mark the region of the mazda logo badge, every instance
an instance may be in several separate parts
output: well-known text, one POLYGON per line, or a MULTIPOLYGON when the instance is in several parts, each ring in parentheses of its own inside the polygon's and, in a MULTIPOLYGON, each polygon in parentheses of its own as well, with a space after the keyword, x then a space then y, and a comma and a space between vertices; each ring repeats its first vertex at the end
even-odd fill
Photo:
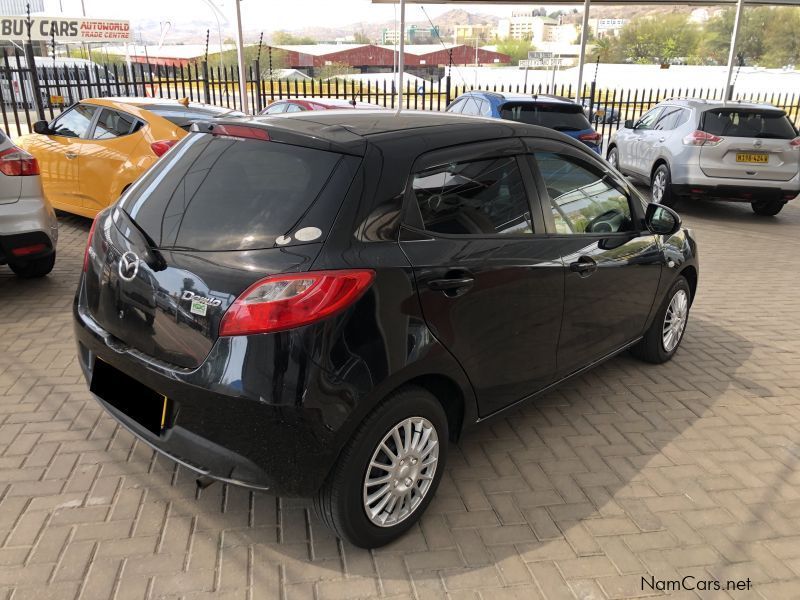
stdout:
POLYGON ((131 281, 137 276, 139 265, 139 257, 134 253, 130 251, 123 254, 119 262, 118 271, 120 278, 126 281, 131 281))

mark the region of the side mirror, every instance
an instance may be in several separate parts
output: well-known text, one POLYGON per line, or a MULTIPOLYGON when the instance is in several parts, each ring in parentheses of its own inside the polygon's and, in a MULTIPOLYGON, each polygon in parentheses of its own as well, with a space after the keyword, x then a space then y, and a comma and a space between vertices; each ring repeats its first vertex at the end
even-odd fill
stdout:
POLYGON ((629 129, 633 129, 635 128, 635 124, 633 120, 632 119, 628 119, 624 121, 624 128, 629 129))
POLYGON ((650 232, 657 235, 671 235, 680 230, 681 224, 681 217, 673 210, 663 205, 655 203, 649 203, 646 210, 645 221, 645 225, 650 232))
POLYGON ((47 121, 42 120, 36 121, 33 125, 33 131, 38 134, 46 135, 51 133, 51 130, 47 121))

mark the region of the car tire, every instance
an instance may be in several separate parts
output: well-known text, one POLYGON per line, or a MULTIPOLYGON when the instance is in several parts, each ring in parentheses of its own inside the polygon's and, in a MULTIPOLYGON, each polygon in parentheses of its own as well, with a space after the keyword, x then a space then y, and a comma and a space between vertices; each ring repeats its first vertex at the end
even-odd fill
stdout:
POLYGON ((677 199, 672 189, 671 175, 669 168, 666 164, 660 164, 653 173, 651 180, 651 196, 653 202, 667 206, 671 208, 675 206, 677 199))
POLYGON ((775 216, 781 211, 786 203, 781 200, 764 200, 751 203, 752 210, 756 215, 765 216, 775 216))
POLYGON ((55 263, 56 255, 55 251, 48 256, 42 258, 20 262, 10 263, 9 265, 12 271, 19 277, 26 279, 43 277, 51 272, 55 263))
POLYGON ((651 325, 640 342, 631 348, 631 353, 636 357, 646 362, 657 364, 669 361, 677 351, 680 346, 688 320, 691 303, 691 291, 687 281, 683 276, 679 276, 671 287, 654 318, 651 325), (668 337, 668 332, 672 332, 672 337, 668 337))
POLYGON ((616 146, 611 146, 608 151, 607 156, 607 160, 611 165, 613 167, 619 172, 619 163, 618 150, 616 146))
POLYGON ((340 537, 359 547, 372 548, 382 546, 400 537, 416 523, 433 497, 444 472, 448 440, 448 422, 441 403, 429 392, 419 387, 408 386, 391 395, 362 422, 341 454, 328 478, 314 499, 314 509, 319 518, 340 537), (405 423, 411 423, 411 440, 422 442, 421 447, 410 446, 408 451, 398 451, 399 445, 392 434, 396 431, 405 448, 408 432, 405 423), (391 470, 369 466, 376 464, 391 466, 391 470), (370 479, 380 481, 385 478, 386 482, 367 484, 370 479), (390 457, 391 452, 397 453, 394 461, 390 457))

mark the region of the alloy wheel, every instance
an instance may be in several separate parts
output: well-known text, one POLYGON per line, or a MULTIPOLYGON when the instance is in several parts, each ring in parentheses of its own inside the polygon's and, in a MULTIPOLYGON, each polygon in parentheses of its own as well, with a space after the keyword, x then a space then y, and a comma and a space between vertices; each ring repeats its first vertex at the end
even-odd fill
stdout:
POLYGON ((661 203, 662 199, 663 199, 666 187, 666 173, 662 170, 658 170, 653 179, 651 192, 653 202, 657 203, 661 203))
POLYGON ((366 514, 371 523, 380 527, 391 527, 405 520, 418 508, 431 486, 436 472, 439 454, 439 442, 436 429, 430 421, 422 417, 410 417, 396 424, 384 437, 373 454, 366 472, 363 487, 363 505, 366 514))
POLYGON ((618 169, 618 154, 616 148, 612 148, 609 152, 608 157, 608 162, 616 169, 618 169))
POLYGON ((665 315, 662 331, 662 344, 666 352, 672 352, 677 346, 680 341, 685 328, 688 315, 688 297, 686 291, 681 289, 677 291, 671 300, 665 315))

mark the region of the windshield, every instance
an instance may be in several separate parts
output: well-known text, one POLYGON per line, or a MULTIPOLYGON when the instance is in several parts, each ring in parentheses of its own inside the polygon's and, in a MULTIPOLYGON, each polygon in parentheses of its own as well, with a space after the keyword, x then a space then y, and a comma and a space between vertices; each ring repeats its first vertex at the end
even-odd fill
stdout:
POLYGON ((566 103, 552 104, 536 102, 510 102, 501 106, 501 117, 505 119, 530 124, 542 126, 559 131, 579 131, 592 128, 580 106, 566 103))

